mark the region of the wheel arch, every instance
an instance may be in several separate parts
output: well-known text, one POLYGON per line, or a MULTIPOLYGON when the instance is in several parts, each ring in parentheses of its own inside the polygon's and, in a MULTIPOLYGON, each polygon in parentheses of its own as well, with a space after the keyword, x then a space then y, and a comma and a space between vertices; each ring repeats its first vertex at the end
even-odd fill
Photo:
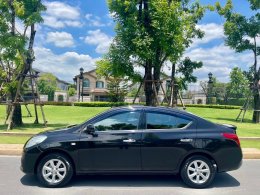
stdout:
POLYGON ((70 157, 69 153, 61 149, 49 149, 45 151, 38 157, 38 158, 35 164, 34 168, 34 172, 36 175, 37 171, 37 168, 40 162, 46 155, 50 154, 57 153, 61 154, 65 156, 70 160, 72 164, 73 171, 74 175, 76 173, 76 169, 75 162, 71 156, 70 157))
POLYGON ((193 156, 198 155, 203 156, 207 158, 211 161, 214 163, 212 164, 216 164, 216 170, 218 173, 218 166, 217 162, 212 155, 207 152, 203 151, 195 151, 191 152, 182 158, 182 161, 181 159, 178 165, 178 171, 179 173, 185 161, 189 158, 193 156))

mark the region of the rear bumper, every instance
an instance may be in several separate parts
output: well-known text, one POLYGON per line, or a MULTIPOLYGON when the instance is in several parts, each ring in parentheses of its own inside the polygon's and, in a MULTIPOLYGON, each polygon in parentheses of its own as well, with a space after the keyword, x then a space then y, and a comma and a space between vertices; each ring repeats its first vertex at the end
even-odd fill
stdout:
POLYGON ((242 151, 240 147, 236 147, 234 148, 227 148, 219 153, 215 154, 215 157, 218 168, 218 172, 225 172, 234 170, 239 169, 242 165, 242 157, 243 159, 242 151))
POLYGON ((22 155, 21 160, 20 170, 26 174, 34 174, 35 170, 35 167, 38 159, 41 153, 41 151, 36 147, 28 150, 24 150, 22 155))

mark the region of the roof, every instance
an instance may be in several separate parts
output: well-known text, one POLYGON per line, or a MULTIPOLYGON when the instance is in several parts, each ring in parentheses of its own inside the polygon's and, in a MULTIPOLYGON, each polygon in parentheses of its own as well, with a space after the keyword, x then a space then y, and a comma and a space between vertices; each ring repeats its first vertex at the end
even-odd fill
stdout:
MULTIPOLYGON (((92 70, 84 72, 82 73, 84 74, 88 74, 92 72, 96 71, 96 69, 92 69, 92 70)), ((79 74, 74 77, 75 78, 80 76, 81 75, 79 74)), ((91 76, 97 78, 95 76, 91 75, 91 76)))
POLYGON ((68 85, 72 84, 66 81, 62 80, 61 80, 56 77, 57 81, 61 83, 63 83, 67 85, 68 85))
POLYGON ((141 110, 143 109, 155 111, 155 110, 160 111, 172 111, 176 113, 184 114, 188 114, 188 112, 186 112, 186 111, 175 108, 160 106, 156 107, 152 106, 134 105, 130 105, 128 106, 122 106, 111 108, 114 110, 126 109, 133 110, 141 110))

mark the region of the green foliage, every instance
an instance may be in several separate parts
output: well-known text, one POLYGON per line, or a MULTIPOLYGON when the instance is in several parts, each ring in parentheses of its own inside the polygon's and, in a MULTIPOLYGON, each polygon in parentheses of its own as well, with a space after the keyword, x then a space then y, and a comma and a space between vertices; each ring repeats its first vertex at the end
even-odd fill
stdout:
POLYGON ((37 83, 38 85, 38 89, 41 94, 49 95, 48 96, 48 101, 53 101, 54 99, 54 94, 56 90, 57 86, 57 84, 56 77, 50 73, 43 73, 39 78, 37 83))
POLYGON ((128 89, 127 89, 128 87, 126 81, 123 80, 119 78, 112 78, 112 77, 108 80, 108 84, 107 86, 109 98, 111 102, 124 102, 125 96, 127 95, 128 89))
POLYGON ((191 61, 190 58, 186 57, 178 66, 177 74, 178 73, 182 74, 181 75, 178 79, 178 83, 181 90, 182 89, 187 90, 187 86, 189 83, 193 83, 197 82, 197 77, 194 76, 193 73, 194 70, 202 67, 203 65, 203 63, 201 62, 191 61))
POLYGON ((249 0, 251 7, 252 10, 256 10, 260 9, 260 1, 258 0, 249 0))
MULTIPOLYGON (((117 24, 116 29, 117 34, 112 45, 111 46, 106 58, 110 63, 108 66, 110 71, 115 75, 119 75, 123 77, 127 76, 132 78, 138 74, 138 72, 135 72, 134 67, 139 66, 146 68, 150 67, 154 67, 160 76, 160 70, 166 60, 176 63, 181 58, 186 47, 188 47, 191 43, 193 38, 197 37, 201 38, 203 36, 203 32, 196 28, 196 24, 202 17, 206 8, 201 6, 197 2, 193 3, 189 1, 148 0, 141 1, 137 0, 127 0, 123 1, 115 0, 108 0, 109 9, 111 13, 114 13, 113 17, 117 24)), ((139 73, 139 78, 141 78, 140 73, 139 73)))
POLYGON ((75 95, 76 93, 76 89, 71 87, 68 89, 68 94, 70 97, 75 95))
POLYGON ((73 106, 73 103, 69 102, 60 102, 49 101, 42 103, 45 105, 60 106, 73 106))
MULTIPOLYGON (((225 105, 232 105, 243 106, 246 101, 247 98, 230 98, 225 102, 224 100, 220 100, 220 98, 217 102, 218 104, 225 105)), ((251 99, 248 101, 252 102, 253 100, 251 99)))
POLYGON ((245 97, 250 93, 249 87, 249 83, 246 77, 243 73, 241 69, 237 67, 234 67, 230 74, 230 84, 229 89, 230 93, 230 97, 236 98, 240 98, 245 97))
POLYGON ((105 77, 108 81, 107 87, 108 91, 109 98, 111 102, 123 102, 127 93, 127 81, 126 83, 127 78, 123 78, 121 74, 120 70, 116 69, 116 67, 112 65, 108 59, 105 58, 96 62, 97 66, 96 72, 99 77, 105 77))
POLYGON ((75 101, 74 106, 85 107, 112 107, 125 106, 130 105, 130 103, 122 102, 76 102, 75 101))

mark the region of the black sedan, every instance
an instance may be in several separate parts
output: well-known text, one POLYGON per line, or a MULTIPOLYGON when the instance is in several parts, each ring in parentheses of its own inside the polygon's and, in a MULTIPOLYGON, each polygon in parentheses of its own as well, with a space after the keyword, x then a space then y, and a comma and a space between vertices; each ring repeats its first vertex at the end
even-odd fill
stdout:
POLYGON ((204 188, 211 184, 217 172, 224 172, 234 170, 239 168, 242 162, 242 155, 239 140, 236 134, 236 127, 229 125, 222 125, 213 123, 187 112, 169 108, 161 107, 129 106, 131 107, 120 107, 111 109, 87 121, 80 125, 58 130, 41 133, 33 137, 25 144, 21 162, 21 170, 27 174, 31 173, 36 174, 40 182, 47 187, 59 187, 63 186, 69 182, 73 175, 84 174, 180 174, 184 182, 188 185, 195 188, 204 188))

